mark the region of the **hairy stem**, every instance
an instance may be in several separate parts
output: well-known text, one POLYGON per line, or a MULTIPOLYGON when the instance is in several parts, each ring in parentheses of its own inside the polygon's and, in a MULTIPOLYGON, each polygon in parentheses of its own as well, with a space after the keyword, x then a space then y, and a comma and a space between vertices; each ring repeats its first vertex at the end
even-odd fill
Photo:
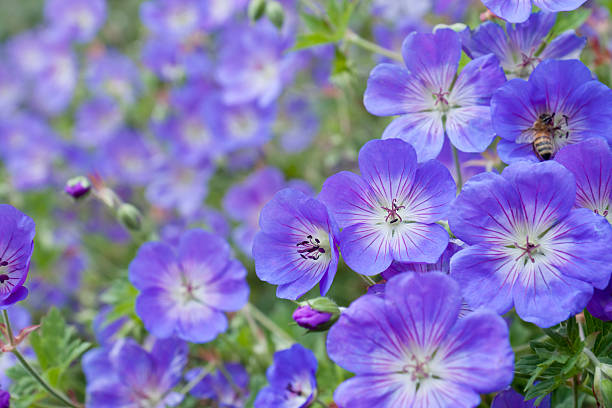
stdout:
POLYGON ((400 62, 404 62, 402 56, 398 53, 382 47, 376 44, 361 37, 357 34, 351 30, 347 30, 345 36, 345 41, 349 42, 373 53, 379 54, 395 60, 400 62))
POLYGON ((457 147, 453 146, 452 145, 453 159, 455 166, 457 177, 457 188, 458 192, 460 192, 463 185, 463 179, 461 169, 461 164, 459 160, 457 147))

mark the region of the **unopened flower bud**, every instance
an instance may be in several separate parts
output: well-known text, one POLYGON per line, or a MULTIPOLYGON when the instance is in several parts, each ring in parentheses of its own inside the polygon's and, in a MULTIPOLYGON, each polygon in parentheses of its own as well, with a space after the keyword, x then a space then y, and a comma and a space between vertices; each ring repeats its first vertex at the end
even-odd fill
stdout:
POLYGON ((249 18, 253 21, 257 21, 263 16, 266 11, 266 0, 251 0, 248 7, 248 14, 249 18))
POLYGON ((91 184, 88 178, 83 176, 79 176, 68 180, 65 186, 65 192, 71 196, 75 199, 78 199, 86 195, 90 192, 91 188, 91 184))
POLYGON ((10 406, 10 394, 8 391, 0 390, 0 408, 9 408, 10 406))
POLYGON ((284 13, 282 5, 276 1, 270 1, 266 7, 266 14, 268 18, 278 29, 282 28, 284 21, 284 13))
POLYGON ((340 308, 330 299, 324 297, 320 297, 302 303, 293 313, 293 319, 298 325, 311 331, 324 331, 330 328, 337 320, 340 314, 340 308))
POLYGON ((131 204, 127 203, 122 203, 117 211, 117 216, 120 222, 128 229, 134 231, 140 230, 142 223, 142 217, 139 210, 131 204))

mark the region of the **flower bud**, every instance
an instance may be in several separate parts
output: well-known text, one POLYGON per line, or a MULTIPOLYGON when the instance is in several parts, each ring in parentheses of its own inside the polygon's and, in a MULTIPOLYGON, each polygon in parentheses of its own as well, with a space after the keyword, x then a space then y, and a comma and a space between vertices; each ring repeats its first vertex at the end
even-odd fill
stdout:
POLYGON ((8 391, 0 390, 0 408, 9 408, 10 406, 10 395, 8 391))
POLYGON ((294 312, 292 317, 298 325, 311 331, 324 331, 330 328, 337 320, 340 314, 340 308, 330 299, 324 297, 320 297, 301 303, 300 305, 294 312))
POLYGON ((142 217, 139 211, 136 207, 131 204, 127 203, 122 203, 117 211, 117 216, 120 222, 128 229, 134 231, 140 230, 142 223, 142 217))
POLYGON ((264 14, 266 10, 266 0, 251 0, 248 7, 248 14, 249 18, 253 21, 258 21, 264 14))
POLYGON ((65 186, 65 192, 71 196, 75 199, 78 199, 86 195, 90 192, 91 188, 91 184, 88 178, 83 176, 79 176, 68 180, 65 186))
POLYGON ((267 4, 266 9, 266 14, 268 18, 278 29, 282 28, 284 21, 284 13, 282 5, 276 1, 272 1, 267 4))

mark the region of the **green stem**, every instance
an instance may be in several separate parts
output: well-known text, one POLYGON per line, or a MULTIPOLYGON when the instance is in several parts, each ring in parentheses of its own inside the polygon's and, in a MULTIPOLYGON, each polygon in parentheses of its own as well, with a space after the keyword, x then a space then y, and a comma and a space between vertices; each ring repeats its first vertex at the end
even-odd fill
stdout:
POLYGON ((572 389, 573 395, 573 407, 575 408, 579 408, 578 401, 579 392, 578 391, 579 384, 578 381, 578 376, 575 376, 573 379, 573 385, 572 389))
POLYGON ((53 388, 27 361, 19 351, 15 347, 16 345, 7 311, 3 309, 3 317, 7 331, 10 345, 13 346, 12 352, 16 357, 24 368, 48 393, 68 406, 74 408, 81 408, 80 406, 75 404, 66 396, 61 392, 53 388))
POLYGON ((322 406, 322 407, 327 408, 328 408, 328 405, 326 404, 317 397, 314 401, 315 402, 322 406))
POLYGON ((72 402, 69 398, 59 391, 54 389, 41 375, 37 373, 31 365, 27 362, 23 356, 17 349, 13 349, 12 353, 15 355, 21 364, 25 369, 48 393, 68 406, 74 408, 82 408, 79 406, 72 402))
POLYGON ((12 330, 9 319, 8 314, 6 309, 5 308, 2 312, 5 325, 7 332, 9 344, 14 347, 15 346, 15 342, 12 330))
POLYGON ((403 62, 403 57, 398 53, 382 47, 361 37, 357 34, 351 30, 347 30, 344 38, 347 42, 351 43, 371 52, 382 55, 400 62, 403 62))
POLYGON ((358 273, 359 277, 369 286, 372 286, 376 284, 376 283, 370 276, 364 275, 358 273))
POLYGON ((463 185, 463 179, 461 169, 461 164, 459 160, 457 147, 453 146, 452 145, 453 158, 457 175, 457 188, 458 192, 460 192, 463 185))
POLYGON ((289 334, 270 319, 262 312, 252 304, 248 302, 247 307, 254 319, 258 321, 265 328, 290 343, 295 343, 296 341, 289 334))

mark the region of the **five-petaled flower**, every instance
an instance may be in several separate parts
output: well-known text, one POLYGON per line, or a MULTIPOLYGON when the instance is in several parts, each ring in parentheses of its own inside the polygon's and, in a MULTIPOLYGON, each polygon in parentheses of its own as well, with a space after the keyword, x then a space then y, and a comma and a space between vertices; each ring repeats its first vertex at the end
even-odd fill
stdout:
POLYGON ((457 280, 462 288, 465 301, 473 308, 486 307, 501 313, 507 312, 514 306, 519 317, 542 327, 550 327, 583 310, 593 293, 593 287, 602 289, 607 285, 612 271, 612 252, 610 248, 612 229, 605 219, 584 208, 573 209, 576 196, 576 189, 573 174, 554 160, 541 163, 520 162, 507 167, 502 174, 484 173, 471 178, 453 204, 449 217, 450 228, 457 237, 470 245, 453 256, 451 260, 451 276, 457 280))
POLYGON ((478 405, 481 393, 487 393, 503 389, 511 382, 513 375, 513 354, 509 343, 507 326, 501 317, 490 311, 477 311, 459 320, 461 301, 459 286, 449 277, 436 271, 426 274, 407 273, 391 278, 387 284, 384 295, 366 295, 354 301, 330 330, 327 340, 327 349, 330 357, 335 363, 348 370, 354 372, 356 376, 342 383, 335 392, 334 399, 341 407, 361 408, 378 407, 408 407, 421 408, 472 407, 478 405))
POLYGON ((339 256, 336 245, 338 228, 322 202, 310 197, 298 190, 287 188, 276 193, 272 200, 262 209, 259 221, 261 229, 254 238, 253 255, 257 275, 261 280, 278 285, 277 296, 282 298, 296 299, 311 289, 319 282, 321 296, 325 295, 332 284, 337 268, 339 256))
POLYGON ((379 116, 403 115, 392 122, 383 133, 382 138, 401 138, 415 147, 420 162, 435 158, 441 151, 446 133, 454 147, 465 152, 483 152, 492 141, 495 133, 491 125, 489 103, 492 92, 505 82, 505 76, 496 57, 490 54, 477 58, 466 65, 458 76, 457 72, 461 55, 461 43, 458 33, 449 29, 439 29, 434 34, 411 33, 403 43, 402 52, 406 68, 393 64, 380 64, 371 71, 364 97, 365 108, 371 113, 379 116))
POLYGON ((136 300, 136 312, 149 332, 160 338, 175 336, 194 343, 201 343, 210 341, 227 329, 227 320, 223 312, 239 311, 248 301, 249 289, 246 280, 246 270, 239 261, 230 258, 230 247, 223 239, 209 232, 195 229, 183 233, 177 250, 166 244, 159 242, 149 242, 142 245, 129 268, 129 279, 134 286, 141 291, 136 300))
POLYGON ((341 172, 326 180, 319 197, 329 208, 342 230, 339 236, 340 248, 346 263, 357 272, 368 275, 374 275, 388 268, 393 260, 403 262, 436 262, 448 244, 448 233, 436 222, 444 218, 455 195, 456 186, 448 170, 440 163, 434 160, 419 164, 414 149, 407 143, 399 139, 371 140, 359 152, 359 164, 361 176, 348 172, 341 172))

